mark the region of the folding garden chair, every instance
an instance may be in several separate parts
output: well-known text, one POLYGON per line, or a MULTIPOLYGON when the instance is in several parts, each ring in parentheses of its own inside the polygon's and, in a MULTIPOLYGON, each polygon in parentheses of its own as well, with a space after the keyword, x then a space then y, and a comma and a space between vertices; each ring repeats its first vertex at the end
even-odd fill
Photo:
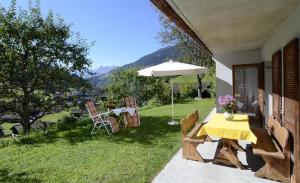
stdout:
POLYGON ((108 134, 115 133, 119 131, 119 126, 114 117, 109 117, 110 110, 109 112, 99 113, 97 113, 96 107, 95 107, 93 102, 91 101, 89 101, 85 104, 89 113, 89 115, 91 118, 94 124, 93 131, 92 129, 91 136, 96 128, 101 129, 99 128, 104 127, 106 130, 108 134), (110 126, 111 131, 111 133, 107 127, 108 126, 110 126))
POLYGON ((135 97, 131 96, 129 96, 124 99, 126 107, 129 108, 135 108, 135 111, 133 115, 132 115, 128 113, 125 114, 125 115, 127 122, 128 127, 139 127, 140 125, 139 106, 138 108, 135 97))

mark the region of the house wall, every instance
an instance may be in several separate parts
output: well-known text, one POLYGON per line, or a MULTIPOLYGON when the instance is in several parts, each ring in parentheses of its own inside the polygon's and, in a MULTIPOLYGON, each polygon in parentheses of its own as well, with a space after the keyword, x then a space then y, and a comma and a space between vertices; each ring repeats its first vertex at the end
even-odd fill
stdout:
MULTIPOLYGON (((261 55, 262 59, 266 62, 270 61, 272 57, 272 54, 279 50, 283 51, 283 47, 289 43, 291 41, 296 38, 300 38, 300 3, 296 8, 282 24, 276 29, 271 37, 265 44, 262 48, 261 51, 261 55)), ((297 150, 295 161, 296 159, 296 176, 294 182, 300 182, 300 169, 299 144, 296 144, 296 152, 297 150)), ((266 94, 270 100, 267 104, 268 106, 267 112, 270 114, 272 113, 272 93, 270 89, 270 92, 266 92, 266 94)), ((268 82, 270 84, 272 80, 267 80, 270 78, 266 78, 266 86, 268 82)), ((296 142, 299 142, 299 134, 296 138, 296 142)), ((299 126, 297 127, 296 125, 296 129, 298 129, 298 134, 299 132, 299 126)), ((300 80, 300 74, 299 76, 299 82, 300 80)), ((300 63, 300 58, 299 61, 300 63)))
MULTIPOLYGON (((250 51, 246 51, 231 53, 213 55, 213 59, 216 63, 216 79, 217 77, 216 86, 216 92, 217 100, 219 96, 226 95, 228 94, 233 95, 232 76, 232 65, 243 64, 250 64, 263 62, 261 60, 261 54, 260 50, 252 50, 250 51)), ((217 103, 217 111, 221 113, 221 108, 217 103)))
POLYGON ((265 61, 271 61, 272 55, 272 54, 278 50, 283 48, 284 46, 295 38, 297 37, 300 38, 300 3, 296 8, 289 16, 274 32, 272 36, 265 44, 262 48, 262 59, 265 61))
MULTIPOLYGON (((272 56, 272 54, 279 50, 282 50, 284 46, 288 44, 289 42, 298 37, 300 39, 300 5, 300 3, 295 9, 283 23, 276 29, 271 37, 265 44, 262 48, 261 51, 261 55, 262 59, 266 62, 271 62, 272 56)), ((266 97, 270 100, 267 102, 266 100, 266 109, 265 113, 271 115, 272 113, 272 87, 270 86, 271 87, 267 90, 266 88, 266 97)), ((271 76, 267 77, 267 75, 265 79, 266 86, 272 84, 267 84, 272 82, 272 78, 271 73, 267 73, 271 76)))
MULTIPOLYGON (((240 52, 215 55, 213 55, 213 58, 216 63, 216 76, 217 80, 216 82, 217 86, 216 91, 217 98, 222 95, 231 94, 231 96, 233 92, 232 85, 232 65, 241 64, 248 64, 264 62, 265 80, 265 109, 264 113, 267 121, 268 116, 272 114, 272 65, 271 61, 272 59, 272 55, 277 51, 281 49, 291 41, 296 38, 300 38, 300 3, 292 12, 288 17, 273 33, 265 44, 260 49, 256 50, 252 50, 240 52)), ((299 145, 295 147, 298 153, 298 157, 296 157, 297 165, 297 172, 296 181, 300 183, 300 168, 299 145)), ((221 109, 219 105, 217 105, 217 111, 221 113, 221 109)), ((299 142, 299 135, 296 140, 299 142)), ((300 74, 299 76, 299 82, 300 80, 300 74)))

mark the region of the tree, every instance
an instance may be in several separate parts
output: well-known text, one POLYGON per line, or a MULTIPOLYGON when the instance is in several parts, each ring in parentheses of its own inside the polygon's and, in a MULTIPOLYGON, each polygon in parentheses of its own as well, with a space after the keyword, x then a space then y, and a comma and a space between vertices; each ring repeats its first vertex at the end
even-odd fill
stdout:
POLYGON ((16 1, 12 0, 10 7, 6 9, 2 7, 0 9, 0 87, 1 95, 6 97, 4 104, 6 109, 16 113, 20 115, 22 125, 25 133, 29 133, 31 124, 50 110, 53 105, 57 104, 58 99, 62 97, 65 91, 72 86, 81 85, 86 82, 81 77, 84 73, 89 72, 89 67, 91 62, 87 57, 90 46, 79 35, 72 32, 70 25, 65 23, 63 19, 53 15, 53 12, 49 12, 46 17, 42 17, 39 1, 33 3, 29 0, 28 9, 16 11, 16 1))
POLYGON ((152 99, 158 100, 159 103, 165 103, 171 101, 169 96, 170 90, 169 85, 165 84, 164 80, 163 78, 149 77, 142 77, 137 75, 138 68, 127 68, 123 69, 120 69, 111 74, 110 83, 107 88, 109 94, 110 100, 114 100, 117 102, 123 101, 125 97, 129 96, 133 96, 137 97, 139 104, 141 104, 152 99))
MULTIPOLYGON (((214 73, 215 68, 215 64, 212 59, 210 54, 206 51, 200 46, 186 33, 179 28, 164 15, 162 14, 161 13, 159 19, 162 26, 162 30, 159 32, 157 37, 163 45, 177 45, 178 50, 180 53, 180 55, 178 59, 183 62, 202 66, 209 68, 210 70, 209 72, 213 71, 214 73)), ((198 85, 198 97, 201 97, 202 89, 202 81, 205 75, 197 75, 198 85)))

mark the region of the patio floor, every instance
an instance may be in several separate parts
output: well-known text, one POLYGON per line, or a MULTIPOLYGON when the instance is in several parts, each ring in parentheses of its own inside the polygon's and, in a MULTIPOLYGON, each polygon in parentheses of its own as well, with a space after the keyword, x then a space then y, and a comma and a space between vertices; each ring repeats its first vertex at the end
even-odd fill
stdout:
MULTIPOLYGON (((218 143, 218 139, 213 139, 213 142, 206 142, 198 146, 198 150, 207 163, 202 163, 200 162, 182 159, 182 150, 180 149, 170 161, 154 179, 152 182, 155 183, 183 183, 181 182, 190 183, 217 183, 215 182, 223 183, 221 182, 228 183, 228 182, 235 183, 269 183, 274 182, 266 179, 256 178, 253 173, 265 164, 260 157, 253 155, 251 147, 248 141, 239 141, 239 143, 247 152, 238 152, 238 158, 248 170, 241 170, 236 168, 220 165, 216 165, 211 162, 214 157, 215 152, 218 143)), ((210 115, 206 118, 209 119, 210 115)), ((214 110, 211 112, 214 113, 214 110)))

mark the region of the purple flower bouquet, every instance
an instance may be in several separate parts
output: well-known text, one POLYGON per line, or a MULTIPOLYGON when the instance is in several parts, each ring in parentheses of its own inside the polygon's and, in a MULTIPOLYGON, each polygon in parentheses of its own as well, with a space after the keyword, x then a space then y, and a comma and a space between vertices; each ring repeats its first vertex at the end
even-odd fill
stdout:
POLYGON ((225 112, 224 114, 225 118, 231 119, 232 117, 233 119, 233 114, 232 116, 235 107, 235 103, 236 99, 232 96, 231 95, 227 95, 225 96, 221 96, 218 98, 218 102, 223 108, 225 112))

